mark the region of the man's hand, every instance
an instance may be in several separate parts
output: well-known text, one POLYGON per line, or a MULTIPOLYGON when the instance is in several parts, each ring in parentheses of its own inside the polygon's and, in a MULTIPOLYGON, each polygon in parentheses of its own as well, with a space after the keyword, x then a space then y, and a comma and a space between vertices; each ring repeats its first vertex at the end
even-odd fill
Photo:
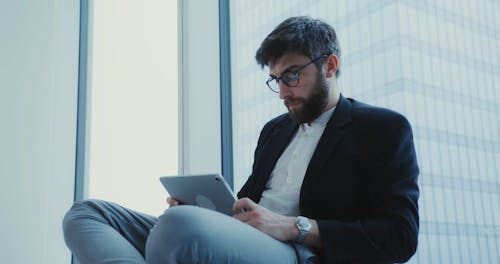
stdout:
POLYGON ((295 224, 295 217, 284 216, 275 213, 265 208, 260 206, 248 198, 243 198, 236 201, 233 206, 233 211, 239 211, 244 208, 247 211, 233 215, 233 217, 252 226, 278 240, 283 241, 287 241, 295 239, 297 236, 299 231, 295 224))
POLYGON ((180 205, 179 201, 176 200, 170 197, 168 197, 166 201, 168 202, 166 203, 170 206, 168 207, 173 207, 179 205, 180 205))

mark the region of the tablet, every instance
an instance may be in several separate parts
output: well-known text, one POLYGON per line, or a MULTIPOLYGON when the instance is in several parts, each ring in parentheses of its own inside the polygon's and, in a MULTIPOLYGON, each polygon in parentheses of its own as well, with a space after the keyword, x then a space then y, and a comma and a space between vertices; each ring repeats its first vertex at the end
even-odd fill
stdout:
POLYGON ((160 177, 160 180, 163 185, 172 198, 183 204, 199 206, 205 208, 213 210, 232 216, 235 212, 233 212, 232 207, 236 199, 236 198, 231 189, 224 179, 220 174, 207 174, 205 175, 193 175, 171 176, 166 176, 160 177))

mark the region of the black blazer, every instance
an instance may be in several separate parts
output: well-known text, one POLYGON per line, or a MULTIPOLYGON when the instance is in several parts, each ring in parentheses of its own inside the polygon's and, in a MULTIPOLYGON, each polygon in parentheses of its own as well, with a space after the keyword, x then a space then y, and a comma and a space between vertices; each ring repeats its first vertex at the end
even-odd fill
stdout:
MULTIPOLYGON (((419 196, 419 190, 417 184, 418 169, 411 128, 405 117, 393 111, 368 105, 352 99, 341 97, 322 135, 309 164, 302 185, 300 195, 300 209, 301 215, 317 220, 322 244, 322 249, 314 249, 320 257, 322 263, 386 263, 407 261, 416 251, 419 221, 417 200, 419 196)), ((258 203, 276 163, 299 127, 286 113, 268 122, 261 131, 255 153, 252 173, 238 194, 238 197, 248 197, 258 203)))

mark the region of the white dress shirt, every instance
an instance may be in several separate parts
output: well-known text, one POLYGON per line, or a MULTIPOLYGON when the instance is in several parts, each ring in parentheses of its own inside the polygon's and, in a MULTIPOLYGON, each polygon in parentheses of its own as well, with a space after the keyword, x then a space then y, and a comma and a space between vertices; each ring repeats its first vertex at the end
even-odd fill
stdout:
POLYGON ((297 216, 300 214, 299 205, 299 199, 301 186, 309 163, 327 123, 334 111, 335 107, 322 114, 310 124, 304 123, 300 125, 298 130, 290 143, 277 162, 266 185, 266 189, 263 193, 259 204, 264 207, 276 213, 289 216, 297 216))

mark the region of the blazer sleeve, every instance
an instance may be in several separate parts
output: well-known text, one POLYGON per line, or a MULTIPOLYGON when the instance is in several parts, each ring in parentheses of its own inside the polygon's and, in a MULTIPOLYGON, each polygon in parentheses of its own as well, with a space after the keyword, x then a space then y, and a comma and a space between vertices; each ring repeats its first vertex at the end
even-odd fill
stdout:
POLYGON ((362 218, 355 221, 323 220, 317 220, 319 228, 322 245, 321 251, 326 263, 341 262, 405 262, 415 253, 417 246, 417 238, 419 223, 417 199, 419 195, 419 191, 417 183, 418 169, 411 128, 407 120, 401 115, 395 115, 384 125, 380 125, 371 132, 370 138, 372 150, 368 174, 362 176, 367 194, 365 211, 362 218))

